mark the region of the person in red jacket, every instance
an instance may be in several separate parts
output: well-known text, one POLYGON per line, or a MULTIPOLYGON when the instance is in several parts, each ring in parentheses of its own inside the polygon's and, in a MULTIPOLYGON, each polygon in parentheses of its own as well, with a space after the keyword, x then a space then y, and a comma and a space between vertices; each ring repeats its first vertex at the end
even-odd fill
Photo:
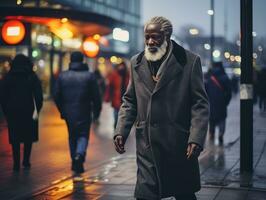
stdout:
POLYGON ((121 105, 122 101, 122 97, 126 90, 129 80, 129 76, 126 64, 124 62, 121 63, 115 66, 115 68, 109 76, 107 76, 107 86, 105 94, 105 101, 109 102, 110 100, 111 102, 111 104, 114 110, 114 128, 116 127, 119 109, 121 105))

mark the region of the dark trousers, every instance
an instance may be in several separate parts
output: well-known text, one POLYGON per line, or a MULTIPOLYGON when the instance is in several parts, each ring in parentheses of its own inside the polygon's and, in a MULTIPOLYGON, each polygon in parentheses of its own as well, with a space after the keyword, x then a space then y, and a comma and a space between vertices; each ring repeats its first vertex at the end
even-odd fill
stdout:
POLYGON ((75 123, 71 123, 66 120, 67 128, 68 126, 69 139, 69 143, 70 153, 72 161, 74 161, 76 156, 82 156, 83 160, 83 162, 85 161, 87 148, 88 148, 89 140, 90 122, 86 120, 79 124, 79 126, 75 125, 75 123))
POLYGON ((222 136, 224 135, 226 126, 226 121, 224 120, 226 119, 222 120, 218 122, 209 121, 209 132, 213 137, 215 133, 215 129, 217 125, 219 129, 219 136, 223 137, 222 136))
MULTIPOLYGON (((13 157, 14 165, 19 166, 20 164, 20 143, 13 143, 12 145, 13 157)), ((32 146, 32 144, 30 141, 29 143, 24 143, 23 162, 25 164, 31 163, 30 162, 30 158, 32 146)))
MULTIPOLYGON (((181 195, 175 196, 175 198, 177 200, 197 200, 196 195, 194 194, 183 194, 185 195, 181 195)), ((148 199, 136 198, 138 199, 136 200, 150 200, 148 199)))
MULTIPOLYGON (((72 161, 74 161, 76 156, 78 155, 82 156, 83 160, 83 162, 85 161, 86 153, 89 141, 88 140, 88 136, 79 136, 81 137, 70 137, 69 139, 69 143, 70 153, 72 161)), ((85 134, 87 135, 87 133, 85 134)))

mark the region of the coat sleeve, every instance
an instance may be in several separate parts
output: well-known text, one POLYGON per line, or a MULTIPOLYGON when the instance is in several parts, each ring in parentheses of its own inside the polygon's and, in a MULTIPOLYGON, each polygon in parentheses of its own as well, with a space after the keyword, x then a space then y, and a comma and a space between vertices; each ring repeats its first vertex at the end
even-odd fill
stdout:
POLYGON ((2 81, 1 79, 0 86, 0 102, 4 115, 8 114, 7 113, 6 108, 6 103, 7 101, 6 96, 7 98, 6 89, 6 82, 5 77, 2 81))
POLYGON ((232 97, 232 94, 231 83, 229 78, 226 74, 225 76, 225 84, 224 89, 226 106, 228 106, 232 97))
POLYGON ((62 105, 62 98, 61 89, 62 91, 61 84, 61 79, 60 74, 56 82, 54 90, 54 100, 57 107, 61 115, 61 118, 64 118, 63 114, 62 105))
POLYGON ((188 143, 194 143, 198 144, 203 148, 206 135, 208 127, 209 115, 209 104, 207 95, 205 89, 203 80, 202 69, 200 59, 199 57, 196 57, 195 61, 192 67, 190 84, 191 86, 191 103, 192 101, 191 110, 191 121, 190 134, 189 138, 188 143))
POLYGON ((33 93, 35 98, 37 110, 38 112, 39 113, 42 107, 43 103, 43 95, 41 83, 39 79, 35 73, 34 76, 34 80, 35 78, 33 89, 33 93))
POLYGON ((133 75, 132 62, 131 64, 131 70, 129 83, 126 91, 122 98, 123 102, 120 108, 118 116, 118 120, 115 132, 114 138, 118 135, 122 135, 125 143, 130 133, 130 131, 136 119, 137 113, 137 103, 135 91, 134 80, 133 75))

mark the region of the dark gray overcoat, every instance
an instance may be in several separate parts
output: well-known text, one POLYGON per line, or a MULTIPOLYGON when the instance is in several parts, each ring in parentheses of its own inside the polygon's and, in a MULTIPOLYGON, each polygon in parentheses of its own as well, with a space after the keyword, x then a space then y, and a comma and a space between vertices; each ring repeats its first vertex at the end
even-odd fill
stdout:
POLYGON ((168 61, 165 66, 160 80, 154 87, 147 61, 142 52, 131 59, 131 80, 123 99, 123 103, 120 109, 118 122, 115 133, 117 135, 122 135, 126 140, 133 125, 135 130, 137 151, 137 181, 135 191, 135 197, 147 199, 159 199, 180 194, 193 193, 200 190, 200 178, 198 162, 197 158, 187 160, 186 155, 186 151, 188 143, 197 143, 203 147, 208 125, 209 111, 209 106, 207 96, 204 87, 200 58, 189 51, 184 49, 172 40, 173 49, 168 61))

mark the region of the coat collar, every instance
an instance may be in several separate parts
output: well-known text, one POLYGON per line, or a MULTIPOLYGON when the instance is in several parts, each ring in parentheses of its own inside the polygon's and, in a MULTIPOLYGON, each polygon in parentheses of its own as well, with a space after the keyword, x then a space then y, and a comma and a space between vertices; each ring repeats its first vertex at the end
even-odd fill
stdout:
POLYGON ((88 71, 88 65, 84 63, 78 62, 71 62, 69 65, 69 70, 78 71, 88 71))
POLYGON ((183 71, 183 68, 187 62, 187 59, 185 49, 173 41, 171 41, 173 45, 173 49, 171 54, 167 62, 164 64, 168 65, 164 67, 163 72, 162 70, 161 78, 154 88, 154 83, 152 79, 150 71, 148 65, 148 63, 144 55, 144 52, 142 52, 138 55, 136 59, 136 63, 134 67, 141 81, 143 81, 146 87, 153 93, 155 93, 168 83, 171 80, 176 77, 179 73, 183 71))
POLYGON ((143 52, 138 56, 136 66, 135 64, 135 69, 140 79, 145 85, 149 90, 152 93, 155 85, 152 79, 150 70, 148 64, 148 63, 144 56, 144 52, 143 52))

